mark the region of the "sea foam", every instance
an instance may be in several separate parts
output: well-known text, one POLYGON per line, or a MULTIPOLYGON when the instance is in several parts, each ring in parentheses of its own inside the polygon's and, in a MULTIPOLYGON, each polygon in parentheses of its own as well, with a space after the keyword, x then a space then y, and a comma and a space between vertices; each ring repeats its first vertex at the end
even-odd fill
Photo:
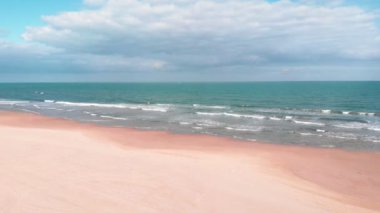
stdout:
POLYGON ((105 115, 101 115, 100 117, 109 119, 118 120, 127 120, 127 118, 120 117, 110 116, 105 115))
POLYGON ((304 121, 293 120, 294 123, 299 124, 308 125, 321 126, 325 126, 325 124, 323 123, 312 122, 304 121))
POLYGON ((199 115, 214 116, 223 116, 239 118, 247 118, 258 119, 260 120, 265 119, 265 116, 258 115, 244 114, 233 113, 225 112, 220 112, 222 113, 216 112, 197 112, 195 113, 199 115))
POLYGON ((170 109, 169 108, 170 105, 158 104, 154 105, 146 104, 145 105, 141 104, 114 104, 96 103, 92 103, 74 102, 70 102, 58 101, 54 103, 61 104, 67 106, 89 107, 109 108, 129 109, 136 110, 150 111, 161 112, 166 112, 170 109))

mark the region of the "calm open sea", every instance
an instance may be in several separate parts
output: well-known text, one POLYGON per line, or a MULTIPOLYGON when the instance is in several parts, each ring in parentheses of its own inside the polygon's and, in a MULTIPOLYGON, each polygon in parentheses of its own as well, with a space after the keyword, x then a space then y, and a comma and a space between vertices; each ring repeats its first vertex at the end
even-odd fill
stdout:
POLYGON ((28 111, 51 116, 60 117, 105 125, 132 127, 142 129, 164 130, 180 133, 200 133, 224 136, 253 141, 257 140, 275 143, 296 144, 329 147, 341 147, 351 149, 380 150, 380 82, 265 82, 261 83, 116 83, 66 83, 0 84, 0 110, 28 111))

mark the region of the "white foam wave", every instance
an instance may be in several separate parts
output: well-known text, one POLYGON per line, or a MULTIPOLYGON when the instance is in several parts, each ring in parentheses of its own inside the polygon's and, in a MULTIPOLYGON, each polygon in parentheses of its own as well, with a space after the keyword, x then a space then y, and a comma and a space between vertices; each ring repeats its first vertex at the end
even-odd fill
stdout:
POLYGON ((224 106, 213 106, 203 105, 197 104, 193 104, 194 109, 195 108, 199 108, 212 109, 225 109, 228 107, 224 106))
POLYGON ((321 132, 322 133, 326 132, 326 130, 320 129, 316 129, 316 132, 321 132))
POLYGON ((372 136, 368 136, 363 139, 370 142, 379 143, 380 143, 380 137, 372 136))
POLYGON ((356 140, 357 138, 356 136, 350 135, 343 135, 338 134, 334 135, 329 135, 329 137, 334 138, 348 140, 356 140))
POLYGON ((265 119, 265 116, 257 115, 240 114, 231 113, 224 113, 224 115, 233 117, 246 118, 258 119, 260 120, 265 119))
POLYGON ((265 119, 265 116, 257 115, 242 114, 232 113, 222 112, 224 113, 214 112, 197 112, 195 113, 199 115, 216 116, 225 116, 239 118, 247 118, 258 119, 260 120, 265 119))
POLYGON ((199 126, 210 127, 216 127, 221 125, 221 123, 216 121, 210 120, 202 120, 198 122, 195 124, 199 126))
POLYGON ((333 111, 327 109, 325 110, 321 110, 322 113, 329 114, 333 111))
POLYGON ((44 100, 45 103, 54 103, 56 101, 52 100, 44 100))
POLYGON ((248 128, 239 128, 229 127, 225 127, 225 129, 233 131, 237 131, 250 132, 258 132, 262 130, 261 128, 254 128, 256 129, 248 128))
POLYGON ((146 106, 148 107, 141 107, 139 108, 144 111, 148 111, 163 112, 167 112, 168 110, 168 108, 158 107, 150 106, 146 106))
POLYGON ((351 114, 350 113, 349 111, 342 111, 342 114, 347 115, 351 114))
POLYGON ((73 106, 90 107, 97 107, 114 108, 125 108, 125 106, 121 104, 108 104, 92 103, 87 103, 71 102, 58 101, 55 103, 69 106, 73 106))
POLYGON ((323 123, 312 122, 304 121, 293 120, 294 123, 299 124, 308 125, 321 126, 325 126, 325 124, 323 123))
POLYGON ((279 121, 281 120, 281 118, 273 117, 269 117, 270 120, 279 121))
POLYGON ((101 115, 100 117, 109 119, 118 120, 128 120, 126 118, 120 117, 109 116, 105 115, 101 115))
POLYGON ((16 101, 4 100, 0 100, 0 105, 12 105, 23 104, 27 104, 31 102, 27 101, 16 101))
POLYGON ((188 122, 178 122, 182 125, 190 125, 192 123, 188 122))
POLYGON ((369 125, 361 123, 354 122, 352 123, 346 123, 338 124, 334 125, 335 127, 347 129, 362 129, 367 127, 369 125))
POLYGON ((300 135, 305 136, 319 136, 317 134, 309 133, 304 133, 303 132, 299 133, 300 135))
POLYGON ((380 131, 380 127, 368 127, 368 130, 376 131, 380 131))
POLYGON ((372 116, 370 117, 375 116, 375 113, 369 112, 368 112, 360 112, 357 114, 364 116, 372 116))
POLYGON ((115 104, 95 103, 88 103, 72 102, 68 102, 58 101, 54 103, 65 105, 68 106, 91 107, 110 108, 128 109, 137 110, 149 111, 162 112, 166 112, 170 109, 170 105, 162 104, 151 105, 147 104, 146 105, 140 104, 115 104))
POLYGON ((52 107, 48 107, 44 109, 52 110, 63 111, 63 109, 56 108, 52 107))
POLYGON ((196 112, 196 114, 200 115, 215 116, 219 116, 224 114, 222 113, 218 113, 204 112, 196 112))
POLYGON ((294 117, 291 116, 285 116, 285 120, 290 120, 294 117))
POLYGON ((198 123, 195 125, 206 127, 214 127, 218 125, 214 125, 210 123, 198 123))

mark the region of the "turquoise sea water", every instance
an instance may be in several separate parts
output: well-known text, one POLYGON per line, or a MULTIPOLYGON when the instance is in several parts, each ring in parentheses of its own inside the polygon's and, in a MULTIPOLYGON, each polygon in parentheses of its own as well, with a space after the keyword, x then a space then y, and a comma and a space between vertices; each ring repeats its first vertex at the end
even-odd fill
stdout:
POLYGON ((47 83, 25 84, 0 84, 0 109, 26 111, 105 125, 134 127, 144 129, 153 129, 184 133, 200 133, 224 136, 247 140, 258 140, 276 143, 297 144, 330 147, 342 147, 350 149, 357 149, 376 150, 380 148, 380 82, 264 82, 262 83, 125 83, 121 84, 103 83, 47 83))

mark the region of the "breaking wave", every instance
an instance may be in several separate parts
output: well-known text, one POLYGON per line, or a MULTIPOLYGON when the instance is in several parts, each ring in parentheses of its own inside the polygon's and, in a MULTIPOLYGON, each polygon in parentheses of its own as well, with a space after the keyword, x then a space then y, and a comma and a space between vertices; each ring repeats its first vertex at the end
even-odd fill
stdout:
POLYGON ((152 105, 148 104, 115 104, 95 103, 91 103, 75 102, 71 102, 57 101, 53 103, 64 105, 67 106, 90 107, 109 108, 129 109, 136 110, 150 111, 161 112, 166 112, 170 109, 170 105, 160 104, 156 104, 152 105))

